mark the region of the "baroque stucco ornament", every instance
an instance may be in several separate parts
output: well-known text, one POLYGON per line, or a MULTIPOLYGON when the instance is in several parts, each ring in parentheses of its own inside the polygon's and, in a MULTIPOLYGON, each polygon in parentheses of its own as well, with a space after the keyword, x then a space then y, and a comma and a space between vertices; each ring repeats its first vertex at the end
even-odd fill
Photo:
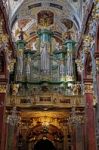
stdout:
POLYGON ((87 93, 93 93, 93 85, 90 83, 85 83, 84 88, 84 92, 87 93))
POLYGON ((96 69, 98 75, 99 73, 99 59, 96 59, 96 69))
POLYGON ((6 86, 6 85, 0 85, 0 93, 6 93, 6 89, 7 91, 6 86))

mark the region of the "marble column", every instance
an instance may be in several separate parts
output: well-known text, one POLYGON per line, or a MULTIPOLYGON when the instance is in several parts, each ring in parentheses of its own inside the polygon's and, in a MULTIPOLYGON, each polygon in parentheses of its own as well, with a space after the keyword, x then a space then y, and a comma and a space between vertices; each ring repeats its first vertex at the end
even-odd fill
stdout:
POLYGON ((83 142, 84 150, 88 150, 88 140, 87 129, 87 125, 85 120, 85 123, 83 125, 83 142))
POLYGON ((99 105, 99 52, 97 52, 96 54, 95 52, 96 62, 96 77, 97 87, 97 91, 98 103, 99 105))
POLYGON ((97 146, 97 150, 99 149, 99 52, 97 52, 95 53, 96 63, 96 76, 97 90, 97 101, 96 114, 96 132, 97 146))
POLYGON ((85 81, 84 79, 85 87, 85 93, 86 107, 86 113, 87 119, 86 117, 87 121, 86 124, 87 122, 87 127, 86 131, 88 136, 88 150, 96 150, 96 144, 95 129, 95 118, 93 104, 93 90, 92 81, 87 79, 85 81))
POLYGON ((6 91, 6 85, 2 84, 4 85, 0 84, 0 150, 4 150, 5 138, 5 128, 4 115, 5 105, 6 91))
POLYGON ((76 150, 76 126, 75 123, 72 127, 72 150, 76 150))
POLYGON ((83 127, 81 123, 77 123, 76 128, 76 150, 84 150, 84 143, 83 140, 84 142, 83 133, 83 127))
POLYGON ((64 127, 64 150, 68 149, 67 148, 67 129, 68 128, 64 127))
POLYGON ((17 150, 17 126, 16 125, 14 129, 14 133, 13 144, 13 150, 17 150))

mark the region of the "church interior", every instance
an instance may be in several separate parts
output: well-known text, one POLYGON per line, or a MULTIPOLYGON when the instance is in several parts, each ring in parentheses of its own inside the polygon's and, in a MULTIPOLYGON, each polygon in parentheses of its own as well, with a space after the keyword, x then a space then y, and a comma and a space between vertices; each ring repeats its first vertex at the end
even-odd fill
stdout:
POLYGON ((99 0, 0 0, 0 150, 99 150, 99 0))

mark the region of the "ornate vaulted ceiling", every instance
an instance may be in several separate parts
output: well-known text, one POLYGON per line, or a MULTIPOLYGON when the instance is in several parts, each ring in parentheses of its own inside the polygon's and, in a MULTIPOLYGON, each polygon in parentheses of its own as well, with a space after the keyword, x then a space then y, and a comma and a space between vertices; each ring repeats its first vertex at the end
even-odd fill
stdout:
POLYGON ((54 13, 54 22, 56 25, 56 29, 58 25, 60 29, 58 30, 65 31, 66 31, 68 27, 70 29, 72 26, 72 24, 74 25, 73 27, 77 29, 78 30, 80 30, 81 26, 81 22, 82 18, 83 10, 85 4, 84 4, 83 0, 78 1, 70 0, 36 0, 37 1, 33 0, 6 0, 7 2, 7 9, 9 12, 10 24, 12 27, 15 23, 17 19, 28 19, 28 22, 32 20, 31 25, 36 24, 37 24, 37 13, 41 11, 42 10, 48 10, 54 13), (67 28, 64 28, 65 27, 67 28))

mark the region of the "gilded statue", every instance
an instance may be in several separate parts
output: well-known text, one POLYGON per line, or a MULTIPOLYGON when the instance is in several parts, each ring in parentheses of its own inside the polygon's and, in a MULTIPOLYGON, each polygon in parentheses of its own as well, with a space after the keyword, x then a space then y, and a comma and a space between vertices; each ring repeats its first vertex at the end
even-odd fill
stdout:
POLYGON ((73 95, 80 95, 81 93, 81 85, 79 84, 75 84, 73 87, 73 95))
POLYGON ((13 84, 12 87, 12 93, 13 95, 17 95, 19 88, 19 84, 13 84))

